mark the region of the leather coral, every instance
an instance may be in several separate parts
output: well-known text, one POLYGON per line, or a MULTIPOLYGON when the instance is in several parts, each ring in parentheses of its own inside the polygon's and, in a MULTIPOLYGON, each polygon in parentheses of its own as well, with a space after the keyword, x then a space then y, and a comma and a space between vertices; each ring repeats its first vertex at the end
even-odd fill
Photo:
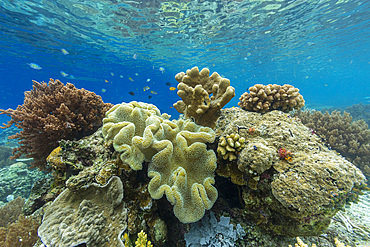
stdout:
POLYGON ((18 128, 22 131, 9 137, 11 139, 19 139, 19 146, 13 150, 13 158, 18 158, 23 154, 27 157, 33 158, 34 161, 31 167, 37 167, 41 170, 47 170, 46 158, 52 150, 58 146, 58 141, 65 139, 69 140, 81 138, 94 132, 102 125, 102 119, 105 113, 112 105, 108 103, 104 103, 100 97, 94 93, 84 89, 77 89, 71 82, 64 85, 61 81, 50 79, 49 83, 33 81, 33 89, 30 91, 26 91, 23 105, 20 105, 15 109, 0 110, 0 114, 5 114, 11 117, 11 120, 1 128, 7 128, 14 124, 18 128))

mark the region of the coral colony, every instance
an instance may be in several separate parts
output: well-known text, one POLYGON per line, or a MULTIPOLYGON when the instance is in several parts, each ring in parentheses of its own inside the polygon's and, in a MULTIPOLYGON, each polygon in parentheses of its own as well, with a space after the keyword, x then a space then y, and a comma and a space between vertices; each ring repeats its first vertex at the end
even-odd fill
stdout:
MULTIPOLYGON (((1 114, 8 114, 12 118, 5 128, 15 124, 21 131, 11 137, 18 138, 20 146, 15 149, 14 157, 18 157, 23 154, 34 159, 34 167, 51 171, 51 176, 43 183, 36 184, 24 209, 30 219, 37 219, 40 224, 28 223, 24 232, 30 232, 28 242, 35 243, 38 238, 35 230, 38 226, 38 235, 45 246, 136 246, 186 246, 231 246, 246 244, 251 224, 255 224, 265 232, 293 237, 298 236, 317 236, 327 229, 332 217, 348 202, 356 201, 365 185, 366 178, 357 167, 329 148, 318 135, 313 134, 302 122, 306 122, 306 117, 294 118, 286 113, 304 106, 304 100, 298 89, 290 85, 255 85, 240 97, 239 108, 221 109, 236 95, 229 80, 205 68, 200 71, 196 67, 176 75, 178 94, 182 99, 173 105, 184 117, 170 121, 170 115, 161 112, 155 105, 136 101, 114 105, 104 103, 98 95, 83 89, 78 89, 69 83, 65 85, 58 80, 50 80, 49 84, 34 81, 33 90, 25 93, 24 104, 16 109, 1 110, 1 114), (41 208, 43 213, 42 219, 33 214, 41 208)), ((0 246, 13 246, 19 240, 3 229, 6 240, 0 239, 0 246)), ((253 239, 259 247, 264 242, 262 233, 253 239)), ((311 126, 321 134, 322 129, 311 126)))

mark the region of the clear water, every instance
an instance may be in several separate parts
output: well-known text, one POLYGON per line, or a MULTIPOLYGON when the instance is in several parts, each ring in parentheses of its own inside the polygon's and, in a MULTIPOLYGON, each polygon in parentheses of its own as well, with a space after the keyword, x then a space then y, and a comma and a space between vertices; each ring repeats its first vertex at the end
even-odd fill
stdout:
POLYGON ((236 96, 227 106, 236 106, 240 95, 256 83, 289 83, 300 89, 308 107, 319 108, 330 106, 344 106, 360 103, 370 103, 370 2, 355 0, 299 0, 289 1, 281 0, 193 1, 174 1, 146 0, 139 1, 107 0, 92 0, 88 1, 66 0, 51 1, 43 0, 2 0, 0 4, 0 108, 13 108, 23 103, 23 92, 31 89, 32 80, 47 81, 51 78, 59 78, 63 82, 69 82, 102 95, 104 101, 114 103, 127 102, 133 100, 155 103, 162 111, 176 116, 177 112, 170 106, 179 99, 175 91, 170 91, 167 82, 176 87, 175 74, 195 66, 207 67, 229 79, 236 90, 236 96), (38 65, 43 69, 37 70, 30 67, 30 62, 38 65), (143 91, 144 86, 149 86, 151 90, 143 91), (60 49, 65 49, 69 54, 65 55, 60 49), (63 78, 61 71, 69 75, 63 78), (150 94, 152 89, 159 94, 150 94), (132 97, 130 91, 136 93, 132 97))

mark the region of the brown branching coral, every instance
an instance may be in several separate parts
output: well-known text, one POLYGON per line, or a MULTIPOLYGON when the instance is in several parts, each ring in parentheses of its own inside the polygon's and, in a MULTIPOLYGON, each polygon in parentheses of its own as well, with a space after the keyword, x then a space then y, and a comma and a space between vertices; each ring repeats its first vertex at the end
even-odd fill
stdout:
POLYGON ((177 111, 184 114, 186 118, 192 118, 198 124, 204 126, 213 128, 214 127, 223 107, 235 96, 235 89, 231 86, 229 80, 221 77, 218 73, 215 72, 209 77, 210 70, 204 67, 199 73, 198 67, 194 67, 190 70, 187 70, 186 73, 182 72, 177 74, 175 78, 179 83, 177 87, 178 91, 178 95, 183 99, 173 105, 177 111))
POLYGON ((22 131, 10 137, 10 139, 19 139, 20 146, 13 150, 13 158, 17 158, 24 154, 29 157, 34 159, 33 167, 37 167, 41 170, 46 170, 46 158, 52 150, 58 146, 58 141, 62 139, 77 139, 90 134, 97 130, 102 124, 102 119, 105 113, 112 105, 103 102, 101 97, 90 91, 83 89, 77 89, 71 82, 64 85, 61 81, 50 79, 49 83, 33 81, 33 90, 25 92, 25 97, 23 105, 19 105, 16 109, 0 110, 0 114, 6 114, 12 118, 3 128, 9 127, 13 124, 22 131))
POLYGON ((370 130, 364 120, 353 121, 349 113, 345 112, 342 114, 338 111, 334 111, 330 114, 327 112, 324 114, 319 111, 297 111, 295 114, 301 119, 302 123, 312 129, 314 133, 325 139, 329 143, 331 147, 345 157, 359 168, 369 179, 370 175, 370 130))
POLYGON ((274 110, 280 110, 284 112, 288 112, 294 109, 298 109, 304 106, 305 100, 304 102, 303 96, 299 93, 299 89, 296 88, 291 85, 285 84, 282 86, 275 84, 264 85, 260 84, 257 84, 249 88, 250 93, 246 92, 240 96, 240 102, 237 104, 243 109, 249 111, 264 113, 274 110))

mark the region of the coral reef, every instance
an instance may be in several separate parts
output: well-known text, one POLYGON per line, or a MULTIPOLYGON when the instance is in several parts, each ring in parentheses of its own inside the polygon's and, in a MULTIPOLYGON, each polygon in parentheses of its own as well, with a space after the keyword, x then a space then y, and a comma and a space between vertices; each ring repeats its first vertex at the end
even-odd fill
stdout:
POLYGON ((24 198, 28 198, 30 192, 33 185, 36 181, 45 177, 45 174, 37 170, 30 170, 26 164, 21 162, 17 162, 12 165, 0 168, 0 201, 6 202, 8 196, 16 197, 20 196, 24 198))
POLYGON ((138 233, 138 237, 136 241, 135 242, 135 247, 153 247, 153 246, 150 241, 147 240, 147 236, 145 232, 143 232, 143 229, 142 231, 138 233))
POLYGON ((31 217, 27 217, 20 215, 17 220, 17 221, 11 224, 6 228, 0 226, 0 246, 5 247, 23 247, 34 246, 38 239, 37 231, 39 224, 36 220, 31 217))
POLYGON ((122 202, 123 196, 123 186, 120 178, 113 176, 105 186, 101 186, 97 184, 93 184, 86 188, 81 189, 77 192, 73 192, 68 189, 64 190, 51 205, 47 207, 41 224, 38 230, 38 233, 43 243, 47 246, 76 246, 84 243, 88 246, 124 246, 121 240, 121 235, 127 226, 127 210, 122 202))
POLYGON ((232 133, 232 134, 224 136, 221 136, 218 145, 217 151, 220 156, 224 159, 229 161, 236 160, 239 153, 244 147, 245 138, 240 138, 240 136, 241 135, 232 133))
POLYGON ((300 120, 280 111, 274 111, 264 114, 248 112, 238 108, 223 109, 222 114, 218 121, 216 133, 219 137, 237 133, 245 140, 245 146, 241 151, 236 161, 219 160, 216 173, 223 176, 231 177, 232 181, 240 186, 244 208, 245 216, 253 219, 259 226, 281 235, 296 236, 301 235, 316 235, 326 229, 330 222, 331 217, 348 201, 356 201, 360 193, 359 189, 364 188, 365 177, 359 169, 322 143, 321 139, 301 123, 300 120), (255 129, 252 136, 248 131, 251 127, 255 129))
POLYGON ((363 120, 353 121, 351 116, 346 111, 342 114, 338 111, 334 111, 330 114, 327 112, 324 114, 319 111, 309 110, 298 111, 294 114, 299 117, 302 123, 311 128, 313 133, 315 133, 326 141, 331 147, 345 157, 354 164, 369 178, 370 176, 370 130, 367 125, 363 120))
POLYGON ((7 225, 15 222, 18 218, 22 212, 22 208, 24 204, 25 200, 25 199, 21 197, 17 197, 17 198, 9 202, 2 207, 0 209, 0 227, 7 227, 7 225))
POLYGON ((138 102, 132 102, 116 105, 106 113, 106 117, 103 121, 102 133, 106 141, 113 144, 114 149, 121 153, 120 158, 134 170, 141 170, 143 161, 150 162, 148 169, 148 175, 151 179, 148 188, 150 194, 153 199, 161 199, 164 194, 174 207, 174 214, 181 222, 186 223, 198 221, 203 216, 205 211, 211 208, 217 198, 217 190, 213 187, 214 181, 214 171, 216 167, 216 156, 212 150, 208 150, 205 143, 214 141, 215 135, 212 129, 200 126, 189 120, 168 120, 169 116, 165 114, 161 115, 158 109, 154 105, 138 102))
POLYGON ((25 92, 25 97, 23 105, 19 105, 16 109, 0 110, 0 114, 6 114, 12 118, 3 128, 9 127, 13 124, 22 131, 9 137, 11 139, 19 139, 20 146, 13 150, 14 158, 18 158, 23 154, 34 159, 33 167, 37 167, 42 170, 46 170, 46 158, 52 150, 58 146, 58 141, 65 139, 77 139, 90 134, 97 130, 101 126, 101 122, 105 112, 113 105, 104 103, 101 98, 94 93, 84 89, 78 89, 72 84, 68 83, 65 85, 58 80, 50 79, 49 83, 33 81, 33 90, 25 92))
POLYGON ((191 228, 189 232, 185 233, 184 237, 186 242, 186 246, 197 246, 201 247, 216 246, 228 247, 229 246, 235 246, 235 242, 239 239, 246 235, 246 233, 242 227, 238 223, 234 231, 234 226, 230 222, 230 217, 221 216, 219 222, 217 220, 213 212, 211 212, 204 217, 203 217, 201 221, 191 224, 191 228))
POLYGON ((177 93, 182 99, 173 105, 177 111, 184 114, 186 118, 190 118, 200 125, 213 128, 220 114, 220 110, 235 96, 235 89, 231 86, 229 80, 221 77, 218 73, 215 72, 209 77, 210 70, 204 67, 199 73, 198 67, 194 67, 190 70, 187 70, 186 73, 182 72, 177 74, 175 78, 179 83, 177 87, 178 91, 177 93))
POLYGON ((0 168, 2 168, 11 164, 15 162, 13 160, 12 162, 10 158, 12 155, 12 148, 5 146, 0 146, 0 168))
POLYGON ((296 88, 291 85, 285 84, 283 86, 275 84, 264 85, 260 84, 257 84, 249 88, 250 93, 246 92, 241 95, 240 100, 238 104, 242 109, 249 111, 264 113, 274 110, 279 110, 284 112, 288 112, 294 109, 298 109, 304 106, 305 100, 304 102, 303 96, 299 93, 299 89, 296 88))

